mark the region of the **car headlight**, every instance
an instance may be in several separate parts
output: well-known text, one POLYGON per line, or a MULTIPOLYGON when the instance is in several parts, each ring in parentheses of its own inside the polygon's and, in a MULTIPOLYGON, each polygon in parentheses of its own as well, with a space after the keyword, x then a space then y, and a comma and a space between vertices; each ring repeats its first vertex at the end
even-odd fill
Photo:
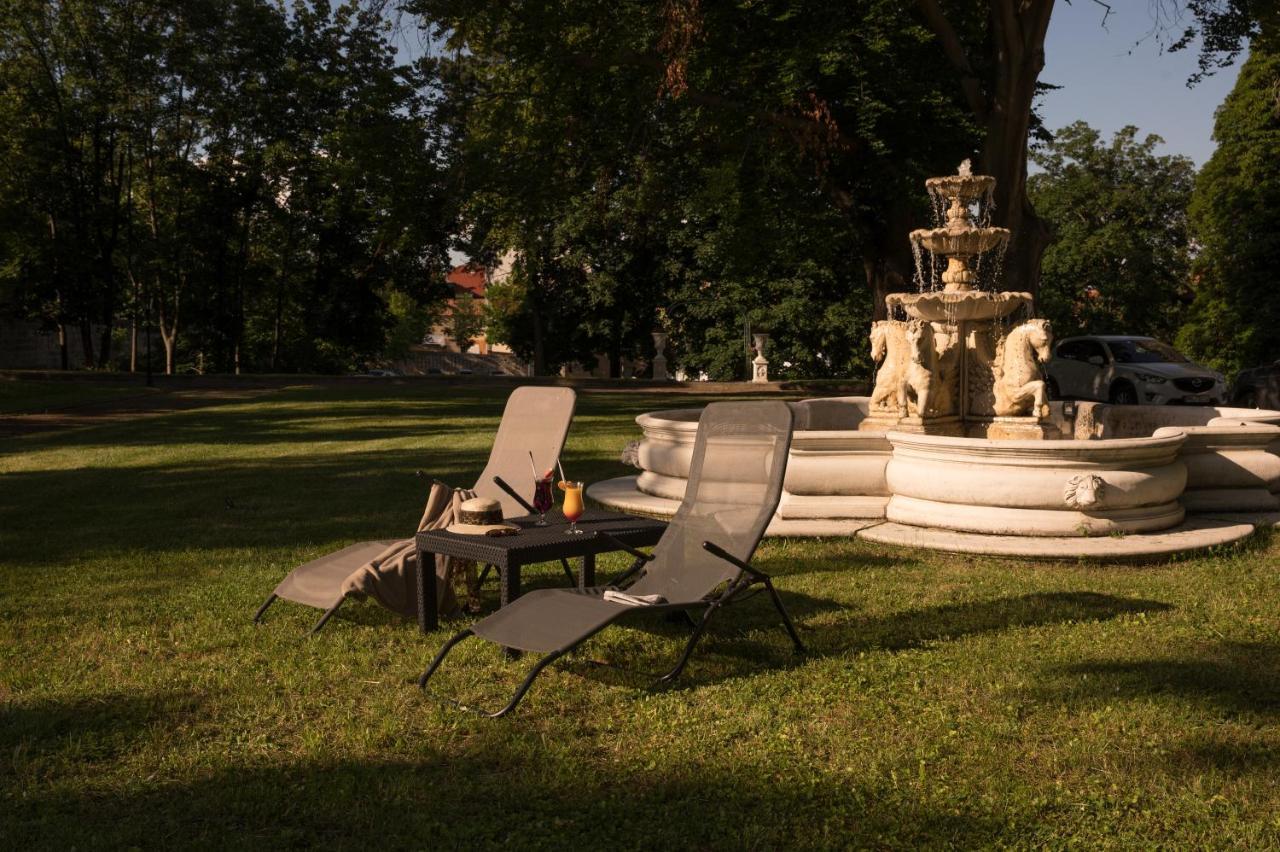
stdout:
POLYGON ((1147 373, 1137 373, 1137 378, 1141 381, 1151 384, 1162 384, 1166 382, 1166 378, 1158 375, 1147 373))
POLYGON ((1214 376, 1216 383, 1220 385, 1224 385, 1227 383, 1225 377, 1219 373, 1215 373, 1214 376))

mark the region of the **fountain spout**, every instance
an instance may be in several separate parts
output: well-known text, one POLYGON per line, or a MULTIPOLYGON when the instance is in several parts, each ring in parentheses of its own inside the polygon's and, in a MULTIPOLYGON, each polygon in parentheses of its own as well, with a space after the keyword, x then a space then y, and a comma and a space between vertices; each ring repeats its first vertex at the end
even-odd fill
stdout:
POLYGON ((1051 332, 1046 321, 1012 317, 1032 304, 1029 293, 991 292, 974 288, 979 279, 970 262, 1009 243, 1009 230, 976 224, 972 210, 990 204, 995 178, 973 174, 969 161, 963 162, 956 175, 932 178, 925 182, 931 197, 945 203, 945 227, 915 230, 909 236, 914 248, 947 259, 940 292, 921 276, 922 292, 890 294, 885 300, 892 316, 899 309, 911 322, 889 321, 882 335, 890 350, 909 326, 919 340, 930 339, 933 347, 918 346, 888 353, 877 378, 870 417, 859 428, 890 429, 997 438, 1043 438, 1048 430, 1045 388, 1038 366, 1050 357, 1051 332), (914 409, 904 387, 928 388, 916 394, 914 409), (929 333, 918 326, 922 323, 932 327, 929 333))

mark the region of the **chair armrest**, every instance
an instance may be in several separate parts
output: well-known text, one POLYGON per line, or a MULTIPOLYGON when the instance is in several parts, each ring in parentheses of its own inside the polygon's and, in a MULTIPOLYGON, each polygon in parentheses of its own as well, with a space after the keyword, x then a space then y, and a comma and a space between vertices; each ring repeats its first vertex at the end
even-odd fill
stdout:
POLYGON ((609 542, 614 548, 625 551, 643 563, 651 562, 655 557, 651 554, 647 554, 627 544, 616 537, 604 531, 597 531, 595 535, 609 542))
POLYGON ((730 563, 759 580, 767 580, 767 574, 755 568, 745 561, 741 560, 729 553, 713 542, 708 540, 703 542, 703 548, 715 556, 730 563))
POLYGON ((529 514, 538 514, 533 506, 528 502, 505 481, 499 476, 494 476, 492 481, 520 504, 529 514))

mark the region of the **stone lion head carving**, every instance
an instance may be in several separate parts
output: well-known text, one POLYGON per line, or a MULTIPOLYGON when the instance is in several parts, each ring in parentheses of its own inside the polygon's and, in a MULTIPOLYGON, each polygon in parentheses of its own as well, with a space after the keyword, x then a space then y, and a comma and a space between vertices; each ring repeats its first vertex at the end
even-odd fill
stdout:
POLYGON ((1063 500, 1069 508, 1085 509, 1097 506, 1102 501, 1106 486, 1105 479, 1095 474, 1079 474, 1068 480, 1064 489, 1063 500))

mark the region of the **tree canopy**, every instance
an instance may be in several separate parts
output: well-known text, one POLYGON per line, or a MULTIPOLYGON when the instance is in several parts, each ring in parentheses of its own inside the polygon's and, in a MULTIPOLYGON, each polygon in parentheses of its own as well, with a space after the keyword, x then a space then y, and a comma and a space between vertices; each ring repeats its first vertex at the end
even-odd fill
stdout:
MULTIPOLYGON (((541 373, 603 353, 617 376, 624 360, 651 354, 651 330, 669 331, 673 363, 716 378, 746 377, 746 329, 771 332, 774 373, 785 378, 867 375, 866 330, 889 292, 913 286, 909 230, 930 223, 923 178, 951 172, 966 157, 999 180, 995 220, 1016 233, 1002 286, 1036 292, 1045 274, 1041 302, 1059 323, 1100 328, 1104 308, 1126 326, 1168 332, 1185 256, 1185 223, 1176 208, 1189 179, 1183 164, 1160 157, 1133 132, 1108 144, 1070 127, 1054 142, 1034 114, 1054 0, 864 0, 848 3, 550 0, 505 4, 476 0, 189 0, 0 0, 0 147, 8 167, 0 179, 0 293, 23 314, 80 337, 87 367, 117 365, 156 329, 169 371, 196 362, 211 370, 341 370, 408 347, 443 310, 449 244, 483 263, 513 256, 513 275, 489 294, 489 337, 508 343, 541 373), (398 15, 427 32, 428 56, 412 62, 399 58, 387 20, 398 15), (1043 177, 1027 178, 1028 139, 1041 139, 1043 177), (1097 216, 1072 218, 1086 196, 1097 216), (1151 195, 1150 210, 1135 203, 1133 193, 1151 195), (1081 287, 1104 295, 1081 303, 1081 287)), ((1202 73, 1210 73, 1267 29, 1271 5, 1257 0, 1151 0, 1153 30, 1171 50, 1200 46, 1202 73)))
POLYGON ((1215 127, 1216 151, 1201 172, 1189 209, 1199 248, 1194 267, 1195 300, 1178 340, 1188 353, 1227 372, 1280 359, 1280 296, 1275 289, 1276 271, 1280 266, 1280 28, 1270 28, 1254 39, 1234 89, 1218 111, 1215 127))
POLYGON ((0 7, 0 136, 7 169, 0 187, 0 213, 7 225, 0 268, 26 310, 80 334, 88 366, 113 364, 113 330, 119 318, 158 329, 166 351, 165 368, 173 372, 183 354, 213 369, 340 369, 383 348, 390 325, 387 303, 393 290, 423 297, 444 276, 445 248, 453 223, 442 193, 445 169, 424 70, 398 65, 381 16, 355 5, 298 2, 287 9, 268 0, 190 0, 6 0, 0 7))
POLYGON ((1051 141, 1034 151, 1033 160, 1042 170, 1029 179, 1029 197, 1050 227, 1051 240, 1043 259, 1038 312, 1052 321, 1056 335, 1122 333, 1149 334, 1169 341, 1178 327, 1189 295, 1189 238, 1187 212, 1196 170, 1187 157, 1154 153, 1163 140, 1153 134, 1139 140, 1137 127, 1124 127, 1106 143, 1098 132, 1081 121, 1056 131, 1051 141))

